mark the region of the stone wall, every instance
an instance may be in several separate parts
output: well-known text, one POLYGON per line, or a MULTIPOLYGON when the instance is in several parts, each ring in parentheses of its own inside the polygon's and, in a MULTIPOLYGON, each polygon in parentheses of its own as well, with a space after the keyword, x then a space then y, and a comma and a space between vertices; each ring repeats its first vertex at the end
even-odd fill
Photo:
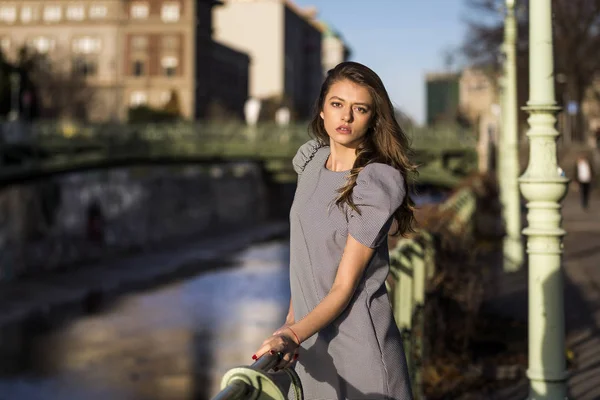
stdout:
POLYGON ((265 221, 268 209, 266 187, 260 166, 249 163, 241 164, 131 167, 70 173, 47 179, 0 188, 0 281, 15 279, 20 276, 79 265, 108 256, 152 247, 158 244, 175 244, 189 236, 265 221))

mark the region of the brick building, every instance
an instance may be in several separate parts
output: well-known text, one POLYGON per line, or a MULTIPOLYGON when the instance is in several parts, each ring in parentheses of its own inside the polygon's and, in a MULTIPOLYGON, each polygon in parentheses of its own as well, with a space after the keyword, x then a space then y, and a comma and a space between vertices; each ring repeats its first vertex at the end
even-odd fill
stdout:
POLYGON ((128 108, 143 105, 162 108, 173 95, 177 97, 181 115, 193 119, 205 117, 210 100, 217 97, 227 99, 224 103, 231 113, 241 114, 248 92, 247 72, 249 61, 248 55, 233 50, 228 51, 212 40, 212 8, 219 3, 214 0, 25 0, 12 1, 0 0, 0 45, 9 58, 16 56, 18 49, 25 45, 40 53, 46 53, 53 63, 79 76, 83 75, 88 85, 94 89, 94 100, 88 111, 90 119, 100 121, 126 119, 128 108), (228 85, 210 85, 222 70, 228 72, 230 79, 228 85), (240 74, 231 80, 231 74, 240 74))

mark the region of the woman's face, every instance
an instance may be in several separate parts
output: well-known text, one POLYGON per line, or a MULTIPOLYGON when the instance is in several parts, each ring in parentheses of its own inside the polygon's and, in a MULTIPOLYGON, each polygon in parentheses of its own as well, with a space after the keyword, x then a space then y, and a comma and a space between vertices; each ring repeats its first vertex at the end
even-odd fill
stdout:
POLYGON ((336 143, 345 147, 356 148, 370 127, 373 111, 373 100, 367 88, 348 80, 341 80, 333 84, 326 95, 322 110, 320 115, 324 122, 324 127, 332 142, 331 145, 336 143))

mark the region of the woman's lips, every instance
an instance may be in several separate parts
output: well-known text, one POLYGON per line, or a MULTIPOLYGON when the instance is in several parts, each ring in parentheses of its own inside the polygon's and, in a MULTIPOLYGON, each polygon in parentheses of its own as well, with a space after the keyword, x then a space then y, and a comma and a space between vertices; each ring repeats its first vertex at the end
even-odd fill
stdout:
POLYGON ((339 133, 346 134, 350 134, 352 133, 352 129, 348 126, 340 126, 335 130, 338 131, 339 133))

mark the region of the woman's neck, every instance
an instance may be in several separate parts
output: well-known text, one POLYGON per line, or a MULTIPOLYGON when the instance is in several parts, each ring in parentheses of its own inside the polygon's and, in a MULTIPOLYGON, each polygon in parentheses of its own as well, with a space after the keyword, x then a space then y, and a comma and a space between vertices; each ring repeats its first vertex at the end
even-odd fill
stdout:
POLYGON ((353 148, 346 147, 331 141, 330 144, 330 154, 326 164, 326 166, 329 170, 337 172, 350 170, 353 166, 356 159, 356 150, 353 148))

